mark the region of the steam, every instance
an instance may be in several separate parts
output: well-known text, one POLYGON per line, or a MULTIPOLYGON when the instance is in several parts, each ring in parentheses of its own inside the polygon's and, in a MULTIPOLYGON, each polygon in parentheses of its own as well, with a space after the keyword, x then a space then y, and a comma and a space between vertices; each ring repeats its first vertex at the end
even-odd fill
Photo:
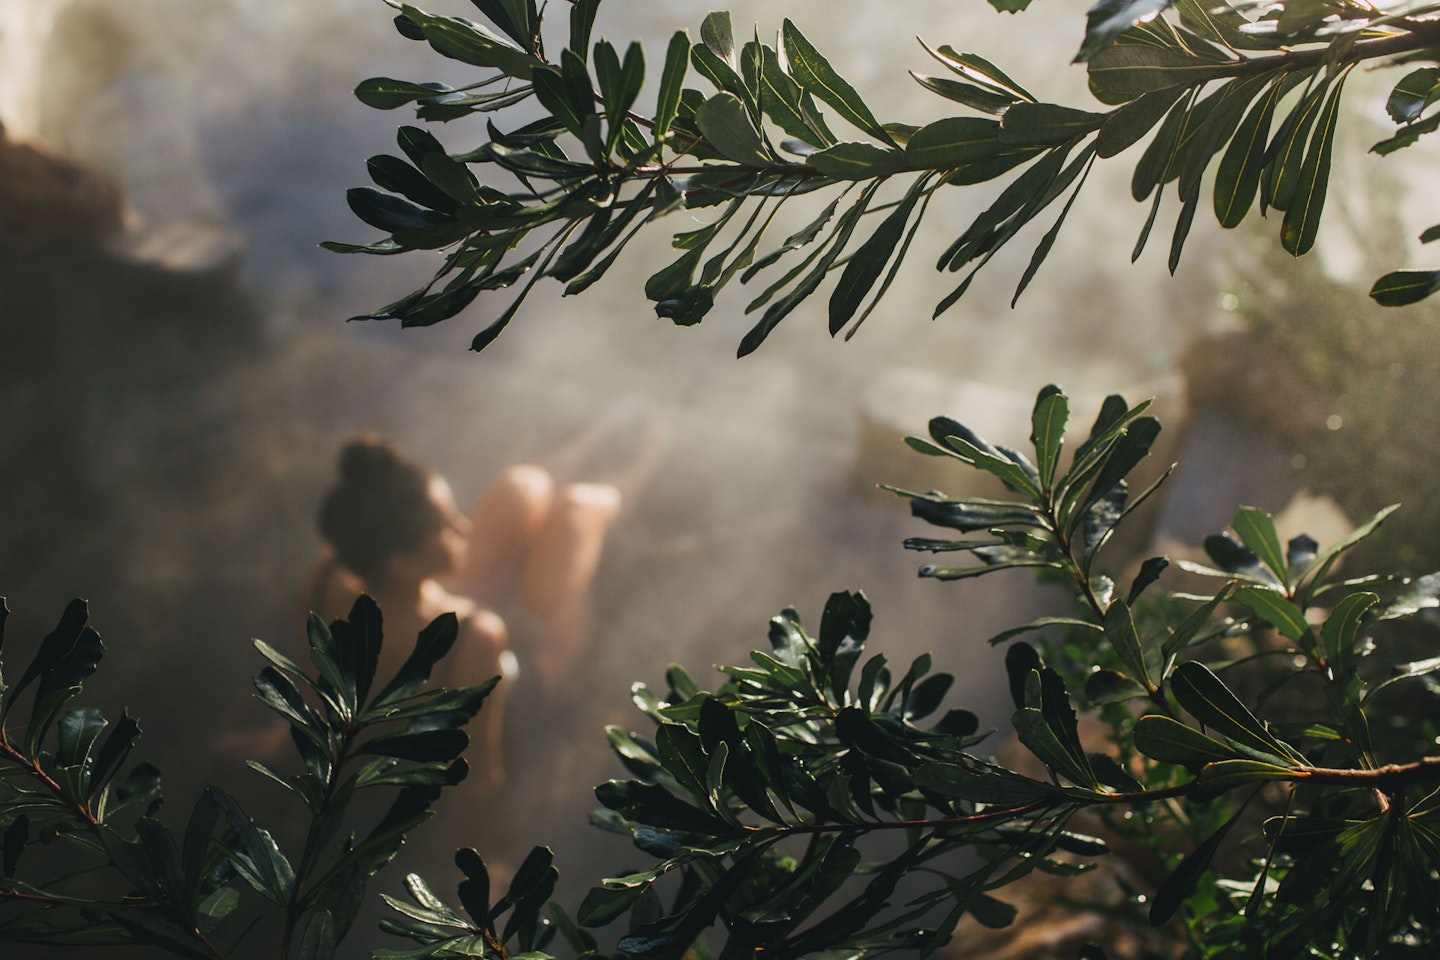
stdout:
MULTIPOLYGON (((361 108, 347 92, 366 75, 462 83, 467 70, 393 34, 383 5, 370 1, 136 0, 118 14, 109 0, 0 0, 0 114, 12 134, 35 135, 114 176, 155 235, 189 246, 196 234, 160 230, 179 223, 245 250, 240 273, 213 265, 176 274, 141 258, 92 255, 45 264, 46 290, 19 287, 19 270, 0 275, 0 316, 25 315, 36 346, 0 390, 28 390, 26 475, 5 479, 0 504, 25 503, 33 547, 5 551, 0 588, 41 621, 72 591, 86 591, 112 648, 112 697, 143 709, 153 731, 195 728, 194 711, 237 726, 259 720, 242 680, 255 669, 249 637, 289 646, 299 640, 298 584, 318 545, 311 521, 343 434, 377 428, 447 475, 463 501, 510 462, 565 462, 563 480, 609 480, 625 472, 649 436, 665 438, 655 471, 629 494, 597 581, 597 625, 583 686, 549 695, 524 717, 539 764, 515 791, 544 814, 516 825, 517 843, 554 842, 572 884, 603 875, 616 851, 584 825, 590 785, 614 774, 599 727, 636 722, 627 692, 633 679, 659 684, 670 660, 709 680, 710 664, 736 664, 765 640, 767 618, 793 603, 813 626, 830 590, 864 587, 877 607, 875 646, 900 668, 924 650, 962 678, 954 699, 1002 719, 1004 692, 991 682, 999 663, 984 641, 1046 602, 1024 575, 977 590, 919 580, 899 541, 917 532, 903 501, 875 494, 872 484, 903 476, 912 460, 899 439, 941 412, 966 420, 966 411, 916 405, 886 421, 891 436, 858 459, 864 398, 898 370, 1011 385, 1025 394, 1052 379, 1077 392, 1145 380, 1168 369, 1184 330, 1165 300, 1208 302, 1208 292, 1185 297, 1157 269, 1131 271, 1122 253, 1095 262, 1111 218, 1094 217, 1062 239, 1020 313, 1004 308, 1021 263, 991 265, 994 290, 933 323, 929 312, 944 290, 919 255, 852 344, 827 340, 818 306, 798 312, 750 359, 729 359, 748 325, 740 289, 698 329, 678 329, 655 317, 635 281, 674 258, 664 231, 637 242, 613 277, 575 300, 544 283, 508 332, 480 357, 464 350, 474 332, 509 303, 510 292, 487 295, 465 316, 425 331, 340 321, 397 297, 429 275, 424 258, 344 258, 316 250, 317 241, 374 239, 345 209, 344 189, 364 182, 364 157, 394 150, 394 127, 413 118, 361 108), (38 371, 66 386, 62 404, 39 403, 38 371), (602 438, 583 457, 565 457, 577 435, 594 427, 602 438), (1087 296, 1108 284, 1124 272, 1124 298, 1087 296), (172 675, 194 675, 175 703, 172 675)), ((904 30, 859 31, 874 6, 854 0, 854 15, 791 13, 859 86, 886 100, 886 118, 931 120, 946 109, 904 77, 925 60, 904 30)), ((646 38, 652 73, 671 29, 698 26, 706 6, 671 0, 662 7, 614 2, 602 9, 603 36, 646 38)), ((981 200, 956 193, 953 219, 938 216, 914 249, 938 249, 981 200)), ((779 22, 772 4, 735 4, 737 33, 753 19, 767 35, 779 22)), ((454 151, 472 148, 483 131, 461 122, 436 129, 454 151)), ((936 27, 941 43, 984 28, 992 12, 936 27)), ((892 24, 933 17, 933 3, 919 0, 893 8, 892 24)), ((1047 64, 1066 59, 1070 24, 1042 51, 1024 55, 1047 64)), ((998 424, 996 441, 1021 445, 1028 423, 998 424)), ((195 775, 237 778, 218 764, 195 775)), ((1186 262, 1205 262, 1198 236, 1186 262)), ((958 493, 960 473, 936 481, 958 493)))

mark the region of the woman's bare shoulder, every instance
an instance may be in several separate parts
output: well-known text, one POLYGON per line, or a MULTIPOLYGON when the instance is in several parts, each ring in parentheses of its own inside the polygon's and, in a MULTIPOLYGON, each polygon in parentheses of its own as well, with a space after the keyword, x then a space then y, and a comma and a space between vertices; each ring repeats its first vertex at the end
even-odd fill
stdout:
POLYGON ((462 634, 473 640, 483 641, 490 645, 503 647, 508 639, 508 631, 504 620, 494 611, 476 605, 462 621, 462 634))

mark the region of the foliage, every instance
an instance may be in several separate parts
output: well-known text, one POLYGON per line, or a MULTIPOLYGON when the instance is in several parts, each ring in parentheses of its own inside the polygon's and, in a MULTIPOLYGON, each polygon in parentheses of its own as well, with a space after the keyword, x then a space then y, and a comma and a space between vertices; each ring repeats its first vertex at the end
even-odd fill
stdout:
MULTIPOLYGON (((408 832, 428 818, 437 796, 466 776, 464 724, 476 713, 497 680, 451 690, 422 688, 459 633, 456 617, 447 614, 427 627, 397 674, 375 689, 382 636, 380 610, 363 596, 345 621, 308 623, 313 676, 267 644, 255 644, 269 664, 253 681, 259 699, 287 723, 303 769, 289 776, 257 761, 249 765, 294 795, 310 816, 302 848, 287 853, 225 790, 210 786, 193 805, 179 836, 159 818, 160 771, 144 762, 125 768, 141 728, 128 714, 112 725, 93 707, 67 707, 106 652, 81 600, 73 600, 18 681, 7 689, 0 678, 0 808, 0 942, 98 946, 136 942, 192 959, 228 956, 221 939, 240 941, 249 928, 226 924, 248 888, 281 918, 279 957, 330 957, 350 928, 364 897, 366 882, 394 857, 408 832), (394 795, 374 823, 359 823, 351 810, 363 790, 394 795), (104 878, 100 895, 84 879, 95 873, 104 878), (144 804, 138 818, 124 811, 144 804), (28 713, 20 706, 31 687, 28 713)), ((6 610, 0 603, 0 652, 6 610)))
MULTIPOLYGON (((611 745, 631 776, 599 785, 597 824, 627 836, 652 865, 605 879, 570 916, 547 902, 557 879, 548 849, 536 848, 493 903, 488 869, 474 850, 461 850, 457 909, 415 875, 384 926, 417 946, 375 951, 377 958, 542 956, 558 933, 566 955, 672 959, 684 956, 867 957, 902 949, 928 955, 948 942, 962 917, 1003 928, 1017 916, 1005 890, 1035 871, 1082 875, 1109 851, 1105 836, 1146 846, 1167 863, 1168 880, 1135 894, 1153 924, 1180 923, 1195 956, 1425 956, 1440 927, 1434 893, 1440 856, 1440 762, 1433 725, 1440 657, 1395 664, 1385 649, 1388 625, 1440 607, 1440 577, 1332 579, 1344 555, 1385 521, 1393 507, 1324 549, 1304 535, 1283 543, 1265 512, 1242 506, 1228 532, 1205 542, 1213 565, 1180 564, 1219 588, 1159 602, 1151 596, 1169 561, 1152 557, 1123 585, 1100 566, 1108 540, 1170 473, 1130 491, 1161 427, 1147 409, 1112 395, 1066 463, 1067 395, 1050 386, 1036 397, 1029 453, 993 444, 944 416, 910 446, 997 477, 1015 496, 1009 500, 906 494, 913 512, 947 535, 906 541, 911 550, 968 555, 973 564, 922 566, 922 576, 961 581, 1016 568, 1038 568, 1074 592, 1075 610, 1001 633, 1018 741, 1034 758, 1032 775, 976 750, 991 735, 967 709, 940 710, 953 682, 922 655, 900 673, 866 649, 872 611, 862 594, 833 594, 813 635, 790 609, 771 620, 768 645, 709 692, 673 666, 663 695, 637 684, 634 695, 654 732, 609 731, 611 745), (610 948, 592 932, 625 917, 629 923, 610 948)), ((379 645, 378 611, 362 598, 348 622, 311 626, 314 679, 261 643, 269 665, 255 681, 262 700, 289 722, 307 771, 290 779, 260 768, 298 795, 315 818, 296 864, 214 787, 195 806, 180 843, 150 810, 125 832, 114 815, 129 802, 155 794, 153 770, 114 780, 138 728, 126 718, 101 742, 102 718, 82 708, 58 716, 102 651, 77 601, 4 701, 8 716, 22 690, 39 681, 25 733, 4 728, 4 938, 73 943, 135 940, 189 957, 220 957, 212 926, 233 908, 240 880, 286 912, 281 956, 330 957, 364 886, 443 787, 462 776, 463 724, 493 685, 417 692, 455 636, 453 616, 432 623, 395 679, 368 701, 379 645), (65 880, 20 880, 16 868, 36 829, 69 842, 119 876, 121 899, 61 894, 65 880), (402 789, 380 826, 322 867, 352 793, 381 783, 402 789), (403 733, 364 737, 362 729, 400 721, 403 733), (379 755, 341 781, 348 759, 379 755)))
MULTIPOLYGON (((1361 63, 1406 68, 1385 104, 1397 131, 1372 149, 1388 155, 1440 127, 1436 4, 1290 3, 1104 0, 1092 8, 1080 52, 1099 110, 1044 103, 986 58, 945 45, 924 48, 942 68, 940 75, 913 74, 925 88, 970 112, 919 126, 883 122, 791 20, 783 20, 774 45, 735 37, 728 13, 710 13, 696 42, 680 30, 665 50, 653 110, 636 112, 646 72, 643 48, 591 41, 600 0, 572 2, 567 42, 557 57, 547 57, 535 0, 473 0, 496 28, 393 1, 399 33, 485 71, 480 81, 459 88, 376 77, 359 84, 357 97, 382 110, 414 104, 421 121, 448 121, 488 113, 488 143, 456 155, 422 127, 400 127, 401 156, 373 156, 368 167, 377 188, 351 189, 349 203, 359 218, 389 235, 376 243, 326 245, 337 251, 382 254, 444 249, 444 261, 429 284, 368 316, 426 326, 457 315, 482 292, 521 283, 520 294, 472 342, 481 350, 506 327, 540 278, 553 277, 575 295, 599 280, 649 221, 681 209, 709 221, 674 235, 677 258, 644 285, 658 315, 683 325, 700 323, 727 282, 767 276, 767 286, 746 305, 759 319, 740 342, 740 355, 753 351, 779 322, 838 272, 828 303, 830 332, 852 334, 885 296, 931 202, 943 187, 1005 182, 1004 188, 937 259, 938 270, 965 275, 935 308, 937 316, 961 298, 980 269, 1026 226, 1060 205, 1015 288, 1017 299, 1046 258, 1091 167, 1149 139, 1135 162, 1131 194, 1151 206, 1133 253, 1143 250, 1168 191, 1181 201, 1170 241, 1169 266, 1174 271, 1213 169, 1210 203, 1221 226, 1236 227, 1253 207, 1281 212, 1280 242, 1295 257, 1312 249, 1322 219, 1345 80, 1361 63), (814 221, 762 253, 761 240, 783 204, 813 192, 814 221), (517 108, 529 122, 504 130, 496 120, 517 108), (686 85, 696 74, 713 92, 686 85)), ((1378 279, 1370 295, 1386 306, 1409 304, 1440 289, 1440 271, 1401 270, 1378 279)), ((1001 10, 1027 4, 992 0, 1001 10)))

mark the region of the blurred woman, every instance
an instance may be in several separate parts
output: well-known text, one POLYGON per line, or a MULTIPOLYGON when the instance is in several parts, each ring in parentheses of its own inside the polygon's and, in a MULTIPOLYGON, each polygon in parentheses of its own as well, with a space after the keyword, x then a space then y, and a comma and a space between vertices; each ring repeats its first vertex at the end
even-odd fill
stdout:
MULTIPOLYGON (((388 439, 368 433, 346 441, 338 458, 339 479, 322 504, 318 525, 327 545, 307 583, 306 598, 309 608, 328 619, 345 615, 360 592, 370 593, 383 611, 387 642, 382 650, 381 677, 399 667, 420 630, 441 613, 457 613, 461 633, 436 682, 452 686, 478 682, 495 675, 515 677, 521 660, 548 686, 559 682, 582 653, 590 630, 591 586, 608 529, 621 503, 618 489, 604 484, 570 484, 557 491, 549 473, 537 466, 513 466, 504 471, 467 515, 461 512, 445 479, 407 458, 388 439), (473 599, 480 595, 506 598, 506 610, 524 638, 520 658, 510 651, 510 632, 501 616, 473 599)), ((491 696, 472 729, 472 777, 492 785, 504 780, 500 743, 505 687, 503 682, 491 696)))

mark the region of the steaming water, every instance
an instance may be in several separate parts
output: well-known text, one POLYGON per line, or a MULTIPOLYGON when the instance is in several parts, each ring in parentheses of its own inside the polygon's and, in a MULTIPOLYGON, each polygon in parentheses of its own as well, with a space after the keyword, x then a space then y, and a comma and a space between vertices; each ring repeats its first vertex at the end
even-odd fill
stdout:
MULTIPOLYGON (((288 4, 248 0, 151 0, 124 5, 0 0, 4 122, 117 177, 151 237, 180 222, 244 242, 239 279, 221 267, 179 277, 105 255, 23 259, 0 276, 0 311, 26 320, 5 396, 7 459, 2 487, 8 532, 0 586, 11 596, 13 637, 39 633, 71 594, 84 592, 113 653, 98 692, 112 715, 125 703, 149 720, 147 749, 171 772, 182 768, 176 732, 259 722, 242 680, 258 667, 248 637, 293 644, 299 629, 293 593, 318 544, 311 521, 341 435, 356 428, 380 429, 447 474, 461 496, 476 495, 505 463, 552 458, 589 427, 601 441, 563 471, 562 480, 619 476, 651 435, 665 437, 659 465, 622 514, 597 583, 598 625, 583 682, 532 714, 515 704, 512 721, 549 732, 522 779, 544 816, 516 824, 518 840, 555 843, 571 891, 613 868, 616 851, 582 826, 588 786, 618 772, 604 753, 602 722, 634 723, 626 688, 636 678, 660 685, 666 662, 684 662, 698 677, 764 643, 766 619, 790 603, 813 625, 830 590, 865 587, 878 608, 874 645, 899 665, 926 649, 962 679, 953 699, 1000 719, 999 660, 984 639, 1031 616, 1037 595, 1024 577, 977 589, 918 581, 899 540, 917 532, 902 501, 881 500, 862 486, 899 475, 910 461, 898 438, 943 410, 919 409, 896 432, 894 461, 856 464, 861 399, 885 371, 905 368, 1033 390, 1052 379, 1079 391, 1139 382, 1166 371, 1185 330, 1160 304, 1186 282, 1202 316, 1211 297, 1198 235, 1182 282, 1126 263, 1133 223, 1087 214, 1083 197, 1041 280, 1014 314, 1006 305, 1029 249, 999 258, 966 305, 932 324, 929 310, 948 288, 917 255, 884 310, 848 345, 827 339, 819 303, 792 317, 754 357, 729 359, 745 328, 739 290, 699 329, 677 329, 653 317, 636 280, 670 258, 663 235, 636 246, 618 275, 575 302, 543 284, 508 333, 480 357, 463 349, 479 326, 509 301, 502 293, 436 329, 413 331, 338 321, 397 297, 429 272, 418 258, 343 258, 316 250, 317 240, 371 238, 344 207, 344 188, 364 182, 363 157, 393 150, 393 128, 410 117, 360 108, 347 93, 365 75, 454 80, 465 72, 391 33, 383 6, 346 0, 288 4)), ((885 114, 920 123, 944 111, 903 73, 930 67, 899 23, 925 22, 928 40, 992 49, 1013 24, 982 7, 936 24, 931 2, 893 3, 883 25, 860 3, 789 11, 885 114)), ((1005 66, 1082 96, 1083 75, 1053 70, 1078 35, 1079 13, 1035 13, 1026 25, 1052 39, 1019 38, 1005 66)), ((675 26, 697 27, 705 7, 675 0, 605 9, 600 34, 613 38, 645 37, 653 59, 675 26)), ((942 203, 916 250, 937 250, 984 198, 958 195, 942 203)), ((187 775, 245 784, 233 759, 188 760, 187 775)), ((779 26, 772 4, 734 4, 737 25, 779 26)), ((456 123, 439 132, 454 150, 477 142, 477 129, 456 123)), ((194 785, 179 775, 170 790, 182 806, 194 785)), ((1019 422, 1003 441, 1022 444, 1027 427, 1019 422)))

